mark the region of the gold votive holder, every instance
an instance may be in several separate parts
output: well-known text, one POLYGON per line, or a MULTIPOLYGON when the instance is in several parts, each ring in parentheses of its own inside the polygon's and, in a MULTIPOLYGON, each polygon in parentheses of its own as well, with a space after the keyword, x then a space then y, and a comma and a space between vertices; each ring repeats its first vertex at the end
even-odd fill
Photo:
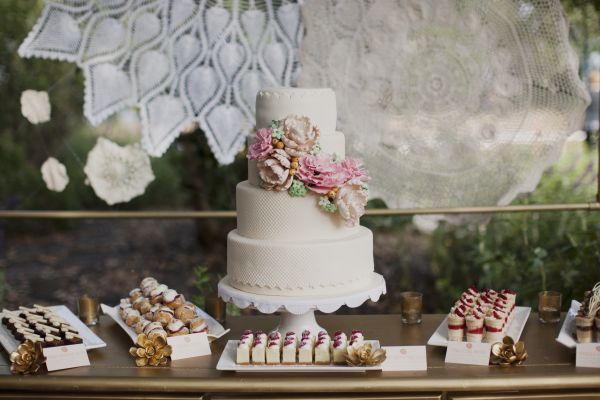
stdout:
POLYGON ((219 322, 224 323, 226 319, 226 304, 219 296, 215 294, 213 295, 209 295, 205 296, 205 306, 206 310, 205 311, 219 322))
POLYGON ((100 304, 98 299, 89 296, 85 294, 78 299, 78 315, 81 320, 88 326, 93 326, 97 324, 99 320, 100 304))
POLYGON ((538 293, 538 305, 539 321, 543 323, 556 323, 560 321, 561 312, 562 296, 560 292, 552 291, 543 291, 538 293))
POLYGON ((419 292, 407 291, 409 292, 403 292, 400 294, 401 302, 401 319, 404 324, 417 324, 421 323, 422 317, 422 299, 423 295, 419 292))

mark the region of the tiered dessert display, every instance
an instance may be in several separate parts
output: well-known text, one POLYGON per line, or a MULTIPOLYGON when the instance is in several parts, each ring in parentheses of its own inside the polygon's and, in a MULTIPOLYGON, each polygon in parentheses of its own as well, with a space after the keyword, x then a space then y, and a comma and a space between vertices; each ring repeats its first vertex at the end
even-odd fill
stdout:
POLYGON ((504 336, 511 336, 514 341, 518 341, 531 310, 529 307, 516 307, 517 294, 508 288, 497 291, 491 289, 479 290, 474 286, 470 286, 452 307, 447 317, 430 338, 427 344, 437 346, 447 346, 448 341, 458 341, 495 343, 501 342, 504 336))
POLYGON ((259 91, 256 101, 257 132, 248 150, 248 180, 238 184, 236 189, 237 229, 229 233, 227 251, 227 275, 219 284, 219 295, 226 301, 232 301, 240 308, 253 307, 264 313, 283 312, 279 331, 321 331, 314 318, 314 309, 332 313, 343 305, 357 307, 369 298, 375 301, 385 292, 385 282, 379 274, 374 273, 371 230, 359 225, 368 197, 368 174, 356 160, 345 157, 345 139, 343 133, 336 131, 336 99, 332 89, 308 89, 279 88, 259 91))

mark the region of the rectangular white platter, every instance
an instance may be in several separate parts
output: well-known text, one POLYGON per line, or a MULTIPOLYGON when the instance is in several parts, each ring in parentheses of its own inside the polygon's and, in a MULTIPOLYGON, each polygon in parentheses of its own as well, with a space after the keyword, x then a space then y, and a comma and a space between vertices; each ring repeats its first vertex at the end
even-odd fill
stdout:
MULTIPOLYGON (((516 306, 514 312, 514 316, 507 330, 506 335, 512 337, 515 342, 518 341, 527 322, 531 311, 531 307, 520 307, 516 306)), ((448 343, 448 339, 447 317, 446 317, 439 326, 430 338, 427 344, 434 346, 447 347, 448 343)))
MULTIPOLYGON (((204 319, 208 327, 208 335, 209 341, 215 340, 220 338, 227 334, 231 329, 226 329, 216 320, 214 318, 198 307, 196 307, 197 314, 204 319)), ((112 307, 104 304, 101 304, 102 311, 113 319, 128 335, 134 343, 138 335, 133 328, 128 326, 121 318, 119 315, 119 306, 112 307)))
MULTIPOLYGON (((106 347, 106 343, 86 326, 83 322, 64 305, 60 305, 56 306, 49 306, 48 308, 64 319, 79 332, 87 351, 88 350, 105 347, 106 347)), ((9 354, 17 348, 20 343, 13 337, 11 333, 4 324, 0 324, 0 342, 9 354)), ((3 313, 0 313, 0 319, 3 319, 3 313)))
POLYGON ((559 343, 571 349, 575 349, 577 345, 576 334, 576 328, 575 319, 578 311, 581 305, 581 303, 575 300, 572 300, 570 308, 566 316, 558 336, 555 340, 559 343))
MULTIPOLYGON (((272 372, 276 373, 285 372, 346 372, 363 372, 371 370, 382 370, 381 365, 376 366, 358 367, 354 367, 343 365, 278 365, 240 365, 236 363, 236 355, 238 340, 229 340, 222 353, 216 368, 218 370, 226 371, 249 372, 272 372)), ((366 343, 370 343, 374 350, 380 347, 379 341, 375 340, 365 340, 366 343)))

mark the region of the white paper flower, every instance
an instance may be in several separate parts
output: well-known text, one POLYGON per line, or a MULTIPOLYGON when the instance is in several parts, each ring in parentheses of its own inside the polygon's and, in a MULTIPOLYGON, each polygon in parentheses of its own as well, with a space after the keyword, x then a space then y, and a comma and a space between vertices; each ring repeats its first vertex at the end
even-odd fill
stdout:
POLYGON ((69 178, 67 174, 66 167, 56 159, 50 156, 43 164, 41 168, 42 177, 48 189, 52 191, 61 192, 63 191, 69 182, 69 178))
POLYGON ((32 124, 36 124, 46 122, 50 120, 51 110, 48 93, 44 91, 26 90, 22 92, 20 101, 21 103, 21 112, 24 117, 28 119, 32 124))
POLYGON ((151 168, 149 156, 142 150, 130 145, 120 146, 107 139, 100 137, 95 146, 88 154, 86 165, 84 171, 96 195, 110 205, 128 201, 144 193, 147 186, 155 178, 151 168))

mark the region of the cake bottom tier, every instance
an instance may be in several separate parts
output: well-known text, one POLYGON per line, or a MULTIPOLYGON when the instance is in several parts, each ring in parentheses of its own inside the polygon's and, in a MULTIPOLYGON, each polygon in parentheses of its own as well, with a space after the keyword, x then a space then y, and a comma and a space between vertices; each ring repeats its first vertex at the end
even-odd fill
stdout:
POLYGON ((372 231, 360 226, 355 234, 335 240, 277 242, 271 241, 251 239, 239 235, 236 230, 229 232, 227 250, 227 271, 230 284, 237 289, 252 293, 283 296, 296 296, 333 295, 347 292, 355 288, 361 288, 366 280, 371 278, 373 270, 373 244, 372 231))

